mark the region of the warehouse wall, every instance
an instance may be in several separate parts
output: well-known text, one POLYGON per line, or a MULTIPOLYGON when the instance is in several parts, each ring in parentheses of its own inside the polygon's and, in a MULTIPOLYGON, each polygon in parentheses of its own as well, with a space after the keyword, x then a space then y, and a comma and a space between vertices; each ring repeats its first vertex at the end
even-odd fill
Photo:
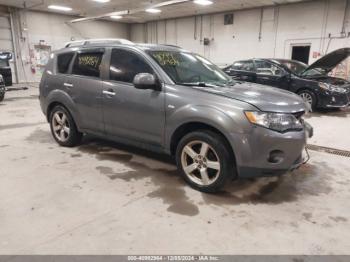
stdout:
POLYGON ((203 55, 220 65, 231 63, 235 60, 256 57, 272 57, 291 58, 291 46, 301 44, 311 45, 310 63, 316 60, 320 57, 313 57, 314 52, 323 54, 338 48, 350 45, 350 38, 346 37, 340 38, 344 21, 346 36, 349 32, 349 21, 350 17, 349 8, 345 14, 346 0, 321 0, 316 1, 272 7, 238 11, 234 11, 234 25, 224 25, 224 14, 217 14, 175 19, 164 21, 152 22, 145 24, 136 24, 131 27, 131 40, 137 42, 163 43, 180 45, 184 48, 194 51, 203 55), (210 46, 203 46, 203 36, 212 39, 210 46))
POLYGON ((44 41, 46 45, 51 46, 52 50, 55 50, 63 47, 66 42, 71 41, 71 39, 102 38, 129 38, 129 25, 106 21, 100 21, 84 22, 76 24, 69 24, 65 22, 75 19, 71 16, 48 13, 16 10, 12 14, 14 22, 18 59, 18 74, 20 82, 35 82, 40 81, 41 75, 40 68, 33 67, 33 51, 34 45, 38 45, 40 41, 44 41))

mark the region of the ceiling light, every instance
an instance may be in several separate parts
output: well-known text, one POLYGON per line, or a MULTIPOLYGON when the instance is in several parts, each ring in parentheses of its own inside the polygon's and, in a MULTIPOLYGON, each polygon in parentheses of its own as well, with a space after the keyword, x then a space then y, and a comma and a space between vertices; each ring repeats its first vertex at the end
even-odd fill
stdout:
POLYGON ((124 18, 123 17, 119 15, 114 15, 112 16, 109 17, 116 20, 124 18))
POLYGON ((162 11, 159 9, 154 8, 153 8, 146 9, 146 12, 151 13, 159 13, 162 11))
POLYGON ((196 4, 205 6, 213 4, 213 1, 209 0, 194 0, 195 5, 196 4))
POLYGON ((56 10, 63 11, 67 12, 72 11, 72 8, 65 6, 53 5, 48 6, 49 10, 50 9, 56 10))
POLYGON ((93 1, 101 3, 106 3, 111 1, 109 0, 93 0, 93 1))

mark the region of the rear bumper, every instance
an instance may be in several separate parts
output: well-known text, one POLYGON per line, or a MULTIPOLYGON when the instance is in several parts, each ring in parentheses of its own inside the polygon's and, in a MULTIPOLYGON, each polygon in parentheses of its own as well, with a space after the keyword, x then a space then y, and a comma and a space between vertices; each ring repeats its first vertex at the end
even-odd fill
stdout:
POLYGON ((264 177, 269 176, 279 176, 291 170, 297 169, 299 167, 305 162, 303 155, 303 151, 305 150, 307 138, 312 137, 313 135, 313 128, 307 123, 305 123, 304 130, 297 132, 290 132, 283 134, 260 127, 255 127, 253 133, 235 140, 236 148, 235 153, 237 165, 238 178, 264 177), (241 139, 241 143, 237 141, 241 139), (239 143, 241 147, 237 147, 239 143))

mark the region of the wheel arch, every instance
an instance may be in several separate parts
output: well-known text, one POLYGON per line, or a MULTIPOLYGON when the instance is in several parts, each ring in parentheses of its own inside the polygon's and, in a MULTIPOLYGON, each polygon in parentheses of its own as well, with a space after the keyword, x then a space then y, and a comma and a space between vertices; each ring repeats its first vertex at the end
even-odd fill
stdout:
POLYGON ((170 152, 173 157, 176 153, 176 150, 179 143, 182 138, 186 135, 193 132, 203 130, 207 130, 215 133, 219 135, 225 142, 225 144, 229 150, 229 152, 232 157, 234 161, 234 164, 236 164, 236 158, 234 150, 226 135, 217 128, 209 124, 198 121, 193 121, 185 123, 184 123, 178 127, 176 129, 171 136, 170 141, 170 152))
POLYGON ((315 105, 318 105, 319 98, 318 97, 318 93, 313 90, 311 89, 313 88, 306 87, 302 87, 300 88, 296 91, 296 95, 297 94, 299 95, 302 91, 306 91, 314 95, 315 99, 315 105))
POLYGON ((74 102, 71 97, 67 94, 61 91, 58 90, 53 92, 47 97, 48 104, 47 102, 46 111, 46 115, 47 121, 49 121, 50 115, 51 112, 54 107, 58 105, 62 106, 69 112, 72 117, 78 128, 79 130, 80 125, 80 121, 79 114, 74 103, 74 102))

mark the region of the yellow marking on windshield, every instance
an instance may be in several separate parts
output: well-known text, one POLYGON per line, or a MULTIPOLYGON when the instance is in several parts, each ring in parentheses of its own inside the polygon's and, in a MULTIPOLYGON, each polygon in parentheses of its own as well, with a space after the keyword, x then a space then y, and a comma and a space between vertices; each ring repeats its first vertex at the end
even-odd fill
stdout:
POLYGON ((178 66, 180 63, 175 56, 171 53, 161 52, 163 53, 158 53, 154 54, 154 56, 161 65, 164 66, 170 65, 171 66, 178 66))

